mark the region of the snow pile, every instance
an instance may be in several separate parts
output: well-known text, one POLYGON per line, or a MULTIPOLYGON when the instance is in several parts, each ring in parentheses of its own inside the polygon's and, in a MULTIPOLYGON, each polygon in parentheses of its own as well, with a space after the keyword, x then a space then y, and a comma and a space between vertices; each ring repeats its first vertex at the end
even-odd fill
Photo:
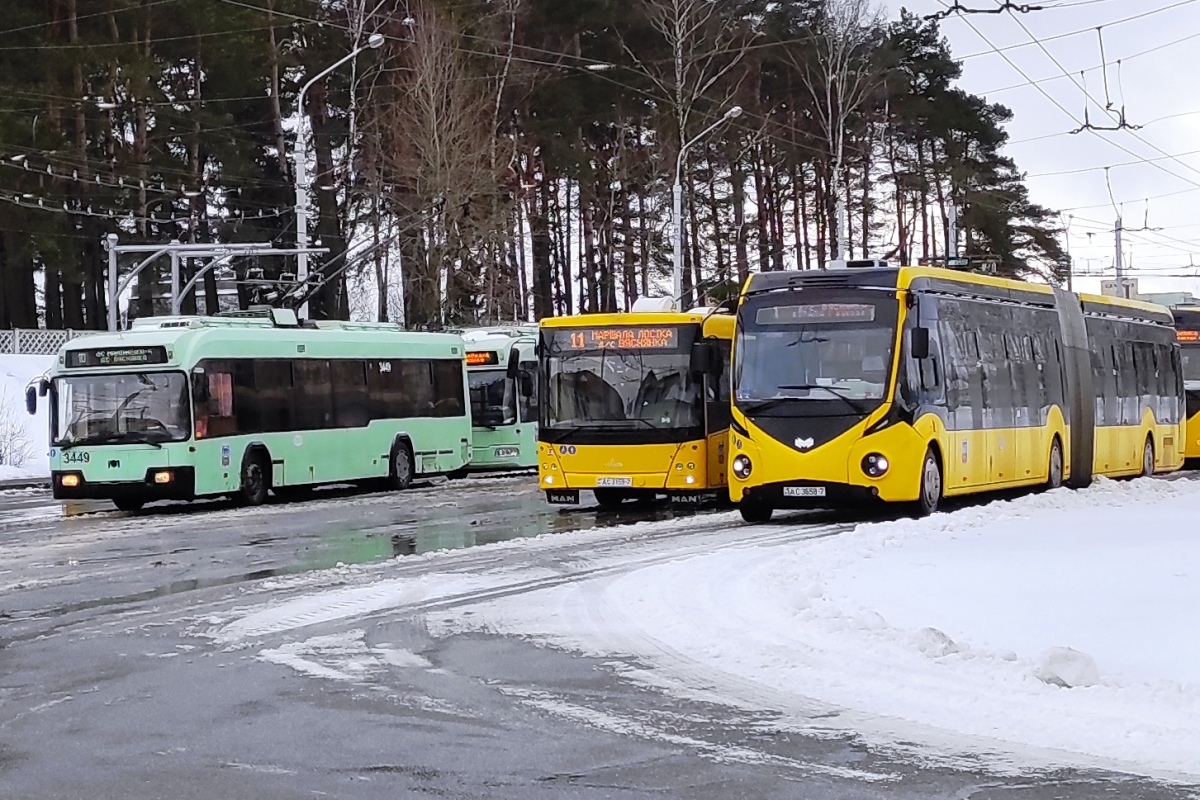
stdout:
POLYGON ((40 398, 37 416, 28 416, 25 407, 25 388, 31 380, 45 373, 53 364, 54 356, 0 355, 0 480, 49 476, 48 449, 48 417, 47 398, 40 398))
POLYGON ((879 746, 919 742, 924 756, 989 758, 992 769, 1064 765, 1092 766, 1171 778, 1200 775, 1200 638, 1195 619, 1200 603, 1200 538, 1193 533, 1200 514, 1200 485, 1186 480, 1100 481, 1088 491, 1055 491, 917 520, 862 525, 852 532, 810 540, 734 548, 679 559, 433 615, 430 628, 438 632, 489 630, 528 636, 595 655, 634 657, 637 677, 681 693, 782 712, 797 729, 857 731, 879 746))

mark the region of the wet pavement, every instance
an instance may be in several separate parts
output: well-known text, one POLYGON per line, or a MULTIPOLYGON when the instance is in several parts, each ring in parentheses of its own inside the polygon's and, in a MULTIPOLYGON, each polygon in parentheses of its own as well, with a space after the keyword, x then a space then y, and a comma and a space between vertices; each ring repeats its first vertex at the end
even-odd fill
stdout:
POLYGON ((587 508, 564 513, 547 506, 526 475, 431 485, 396 494, 319 493, 306 502, 243 511, 220 503, 163 507, 131 517, 95 503, 64 510, 41 491, 0 493, 0 798, 406 797, 511 798, 679 797, 684 798, 970 798, 977 800, 1116 797, 1153 799, 1195 797, 1192 789, 1105 773, 1061 771, 1001 776, 873 750, 849 734, 813 736, 770 714, 666 695, 627 678, 640 665, 623 658, 591 659, 499 635, 430 633, 437 611, 591 575, 616 552, 645 563, 755 540, 836 534, 848 526, 844 515, 793 516, 790 529, 731 527, 728 513, 634 526, 624 524, 674 515, 672 509, 633 508, 616 516, 587 508), (449 573, 463 584, 434 599, 424 594, 365 614, 309 609, 302 603, 315 593, 353 590, 382 580, 419 583, 449 573), (598 527, 595 535, 550 537, 531 546, 475 549, 429 558, 429 551, 598 527), (230 624, 258 612, 274 621, 239 638, 222 638, 230 624), (536 577, 516 583, 471 581, 515 565, 536 577))

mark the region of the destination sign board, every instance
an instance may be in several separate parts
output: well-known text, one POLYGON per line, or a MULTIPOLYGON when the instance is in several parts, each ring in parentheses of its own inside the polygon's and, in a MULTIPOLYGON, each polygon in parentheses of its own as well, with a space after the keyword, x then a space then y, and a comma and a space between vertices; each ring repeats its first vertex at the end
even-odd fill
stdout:
POLYGON ((466 362, 468 366, 477 366, 496 365, 500 362, 497 351, 476 351, 466 353, 466 362))
POLYGON ((756 323, 762 325, 783 325, 833 323, 851 323, 874 322, 876 306, 869 304, 823 303, 819 304, 769 306, 758 309, 755 318, 756 323))
POLYGON ((139 366, 167 363, 168 359, 166 348, 162 346, 150 346, 146 347, 131 347, 71 350, 66 352, 65 367, 70 368, 93 368, 139 366))
POLYGON ((574 350, 615 350, 672 349, 677 347, 679 342, 679 328, 668 327, 610 326, 554 331, 554 343, 559 349, 574 350))

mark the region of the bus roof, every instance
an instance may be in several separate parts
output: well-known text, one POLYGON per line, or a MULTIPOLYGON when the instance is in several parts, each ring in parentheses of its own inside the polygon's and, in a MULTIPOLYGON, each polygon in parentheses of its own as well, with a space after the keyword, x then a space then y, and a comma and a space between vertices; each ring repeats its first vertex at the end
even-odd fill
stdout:
POLYGON ((166 348, 167 362, 149 364, 154 369, 179 369, 204 358, 260 357, 265 358, 335 358, 462 357, 465 347, 461 337, 453 334, 410 332, 390 323, 321 322, 303 326, 277 326, 267 317, 161 317, 141 320, 130 330, 82 337, 68 341, 60 351, 56 371, 73 373, 93 370, 118 371, 129 367, 78 368, 66 369, 66 353, 81 350, 118 350, 124 348, 166 348))
MULTIPOLYGON (((943 288, 952 290, 979 288, 995 290, 992 294, 998 297, 1010 296, 1015 301, 1021 293, 1032 299, 1036 296, 1039 302, 1053 303, 1053 289, 1050 285, 934 267, 878 268, 765 272, 752 274, 743 289, 743 295, 805 287, 834 289, 877 288, 897 290, 943 288)), ((1080 293, 1079 297, 1088 313, 1102 313, 1109 309, 1122 309, 1165 324, 1172 323, 1171 312, 1165 307, 1142 301, 1080 293)))
POLYGON ((541 319, 540 325, 544 328, 576 328, 602 326, 671 325, 694 324, 703 323, 711 314, 697 310, 685 312, 655 311, 651 312, 605 313, 585 314, 541 319))

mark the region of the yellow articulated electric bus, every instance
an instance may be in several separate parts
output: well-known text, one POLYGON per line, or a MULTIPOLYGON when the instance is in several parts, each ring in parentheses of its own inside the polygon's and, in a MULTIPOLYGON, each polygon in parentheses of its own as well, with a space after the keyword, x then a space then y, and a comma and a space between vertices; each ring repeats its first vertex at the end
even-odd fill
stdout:
POLYGON ((933 513, 944 497, 1022 486, 1087 486, 1093 475, 1132 476, 1179 469, 1184 459, 1184 407, 1181 363, 1171 313, 1161 306, 1100 296, 1078 295, 1052 287, 935 268, 875 268, 808 272, 772 272, 753 275, 743 288, 737 319, 734 358, 730 493, 747 521, 766 521, 776 508, 840 505, 876 500, 914 504, 918 514, 933 513))
POLYGON ((727 491, 726 456, 730 410, 728 366, 734 323, 731 313, 708 310, 685 312, 644 309, 667 306, 665 301, 644 300, 635 305, 633 313, 599 314, 543 319, 540 326, 539 359, 541 394, 539 430, 539 482, 550 504, 579 504, 581 490, 591 490, 602 507, 614 507, 631 500, 653 500, 665 494, 678 501, 724 499, 727 491))
POLYGON ((1200 462, 1200 307, 1183 307, 1173 309, 1177 339, 1181 348, 1182 372, 1185 390, 1187 430, 1184 452, 1186 462, 1191 466, 1200 462))

